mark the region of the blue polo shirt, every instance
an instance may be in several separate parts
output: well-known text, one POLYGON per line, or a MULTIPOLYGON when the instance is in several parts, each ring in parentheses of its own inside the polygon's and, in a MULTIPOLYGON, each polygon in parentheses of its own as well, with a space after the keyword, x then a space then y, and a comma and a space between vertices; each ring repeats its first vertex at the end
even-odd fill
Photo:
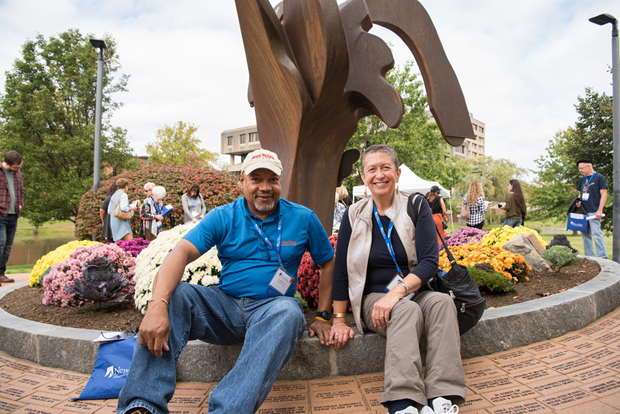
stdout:
POLYGON ((222 264, 219 288, 232 297, 248 297, 254 299, 262 299, 274 296, 268 292, 268 286, 280 266, 275 252, 262 240, 250 219, 255 220, 275 248, 279 218, 282 214, 282 232, 280 256, 288 274, 296 278, 285 295, 293 296, 296 288, 298 268, 305 250, 309 251, 315 263, 320 264, 327 262, 334 255, 334 251, 322 226, 314 212, 303 206, 281 199, 274 214, 262 221, 249 211, 244 197, 240 197, 232 203, 212 209, 184 238, 190 242, 204 255, 212 246, 217 246, 219 258, 222 264))

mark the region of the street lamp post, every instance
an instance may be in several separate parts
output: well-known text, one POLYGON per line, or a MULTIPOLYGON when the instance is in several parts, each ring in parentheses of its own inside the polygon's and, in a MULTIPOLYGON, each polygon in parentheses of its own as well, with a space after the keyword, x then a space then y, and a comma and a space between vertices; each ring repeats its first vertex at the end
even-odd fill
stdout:
POLYGON ((482 186, 483 182, 483 172, 480 170, 476 170, 478 171, 473 171, 470 173, 475 174, 480 174, 480 181, 482 186))
POLYGON ((600 25, 612 23, 612 66, 613 100, 613 200, 613 249, 612 257, 613 261, 620 263, 620 68, 619 35, 618 20, 613 16, 609 14, 602 14, 589 19, 590 22, 600 25))
POLYGON ((102 99, 103 77, 103 68, 104 64, 103 55, 103 51, 106 47, 106 44, 104 40, 90 39, 92 46, 100 50, 97 63, 97 74, 96 97, 95 128, 94 166, 93 193, 98 191, 100 182, 101 156, 101 139, 102 117, 102 99))
MULTIPOLYGON (((97 65, 96 105, 95 120, 94 160, 93 192, 93 196, 97 193, 100 183, 101 157, 101 140, 102 118, 102 96, 104 68, 103 52, 106 47, 106 44, 104 40, 94 39, 90 39, 91 45, 99 50, 97 65)), ((96 235, 94 231, 92 235, 92 240, 96 242, 96 235)))

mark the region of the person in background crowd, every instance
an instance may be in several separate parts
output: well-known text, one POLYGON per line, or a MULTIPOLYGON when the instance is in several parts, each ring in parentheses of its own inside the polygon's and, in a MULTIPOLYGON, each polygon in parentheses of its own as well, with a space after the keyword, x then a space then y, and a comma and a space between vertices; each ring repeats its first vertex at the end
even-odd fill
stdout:
MULTIPOLYGON (((433 219, 439 232, 443 234, 445 228, 444 225, 445 222, 447 227, 447 212, 444 201, 440 194, 440 188, 437 186, 432 186, 429 191, 425 196, 430 206, 433 215, 433 219)), ((441 239, 438 234, 437 237, 438 243, 441 243, 441 239)))
POLYGON ((184 223, 188 223, 191 222, 196 223, 202 219, 206 214, 207 210, 203 197, 200 193, 200 188, 198 184, 192 184, 182 196, 182 205, 184 213, 184 223))
POLYGON ((112 196, 108 208, 108 213, 110 216, 110 226, 112 231, 114 242, 121 240, 129 240, 133 239, 130 221, 132 218, 126 219, 119 218, 114 216, 114 205, 117 204, 119 206, 120 212, 129 214, 131 216, 139 209, 137 201, 130 206, 128 196, 126 192, 129 184, 128 180, 124 178, 119 178, 116 182, 117 190, 112 196))
POLYGON ((344 185, 341 186, 336 188, 336 191, 339 196, 339 202, 341 203, 347 208, 352 205, 352 201, 349 195, 348 191, 344 185))
POLYGON ((163 217, 162 213, 163 207, 163 200, 167 194, 166 189, 162 186, 156 186, 152 188, 152 195, 143 202, 141 213, 142 220, 146 223, 144 233, 144 238, 149 241, 154 240, 163 230, 163 217))
POLYGON ((601 220, 607 199, 607 183, 605 178, 602 174, 594 172, 592 160, 588 159, 580 159, 577 163, 579 172, 584 176, 580 178, 577 188, 580 194, 581 203, 587 214, 591 219, 588 220, 588 232, 582 232, 582 236, 585 256, 595 256, 593 243, 593 239, 596 247, 596 257, 608 259, 608 257, 603 232, 601 228, 601 220))
MULTIPOLYGON (((144 190, 145 196, 146 197, 142 203, 142 205, 146 203, 147 203, 148 200, 152 198, 152 190, 156 185, 156 184, 152 182, 148 182, 143 186, 144 190)), ((139 235, 141 238, 145 238, 145 231, 149 224, 149 221, 145 221, 141 216, 141 225, 139 235)))
POLYGON ((101 236, 105 242, 106 241, 110 243, 114 241, 112 233, 110 226, 110 216, 108 213, 108 209, 111 197, 117 190, 116 184, 114 181, 110 186, 102 205, 100 209, 100 216, 102 223, 102 234, 101 236))
POLYGON ((484 198, 484 193, 482 185, 478 180, 471 183, 471 184, 462 204, 469 206, 470 216, 467 220, 467 226, 475 228, 482 229, 484 225, 484 213, 488 210, 484 198))
POLYGON ((518 180, 513 179, 509 181, 509 192, 506 196, 506 202, 505 207, 500 207, 501 210, 505 210, 506 214, 503 226, 520 227, 523 223, 527 213, 527 209, 520 183, 518 180))
POLYGON ((4 159, 0 173, 0 283, 11 283, 15 280, 6 276, 6 265, 9 259, 17 226, 17 222, 24 204, 24 198, 25 194, 21 171, 20 170, 23 163, 23 158, 21 154, 16 151, 9 151, 4 154, 4 159))
POLYGON ((337 191, 335 194, 335 205, 334 209, 333 226, 334 229, 338 229, 340 225, 343 215, 346 209, 345 205, 339 202, 340 197, 337 191))
POLYGON ((362 322, 369 329, 386 338, 384 384, 385 391, 380 400, 390 414, 431 414, 458 413, 458 403, 463 403, 467 392, 460 353, 460 340, 456 309, 450 296, 430 290, 420 290, 438 270, 438 247, 434 236, 436 232, 429 204, 421 203, 417 223, 415 227, 407 212, 408 195, 396 192, 400 173, 398 158, 394 149, 386 145, 372 145, 365 150, 361 158, 362 178, 371 195, 348 208, 343 217, 338 238, 332 291, 334 318, 330 341, 334 343, 334 350, 340 350, 355 333, 346 323, 345 318, 349 299, 358 330, 363 333, 362 322), (425 374, 422 366, 420 340, 424 330, 427 341, 425 374), (414 292, 413 299, 406 298, 414 292))

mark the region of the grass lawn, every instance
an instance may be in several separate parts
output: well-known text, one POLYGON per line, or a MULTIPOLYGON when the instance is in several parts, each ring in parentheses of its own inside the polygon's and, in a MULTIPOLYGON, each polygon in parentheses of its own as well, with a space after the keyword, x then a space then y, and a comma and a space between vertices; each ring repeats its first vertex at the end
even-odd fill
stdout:
MULTIPOLYGON (((38 228, 38 235, 44 235, 62 233, 73 233, 76 225, 72 222, 67 220, 68 221, 57 221, 46 223, 38 228)), ((31 223, 28 219, 20 218, 18 221, 17 230, 17 234, 27 235, 34 234, 36 228, 31 223)))
POLYGON ((25 273, 31 273, 34 266, 35 265, 17 265, 15 266, 7 266, 6 273, 5 271, 6 274, 25 273))

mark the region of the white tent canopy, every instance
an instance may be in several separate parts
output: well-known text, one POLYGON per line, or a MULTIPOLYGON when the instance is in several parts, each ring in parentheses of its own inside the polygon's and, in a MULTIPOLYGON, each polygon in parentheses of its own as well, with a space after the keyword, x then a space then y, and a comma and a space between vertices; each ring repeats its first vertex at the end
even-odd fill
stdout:
MULTIPOLYGON (((418 191, 424 195, 429 191, 432 186, 436 186, 440 188, 440 195, 445 198, 450 198, 450 191, 441 186, 437 181, 428 181, 421 178, 413 172, 410 168, 403 164, 400 166, 401 174, 398 185, 400 191, 410 194, 418 191)), ((353 199, 359 199, 364 197, 364 185, 353 187, 353 199)))

